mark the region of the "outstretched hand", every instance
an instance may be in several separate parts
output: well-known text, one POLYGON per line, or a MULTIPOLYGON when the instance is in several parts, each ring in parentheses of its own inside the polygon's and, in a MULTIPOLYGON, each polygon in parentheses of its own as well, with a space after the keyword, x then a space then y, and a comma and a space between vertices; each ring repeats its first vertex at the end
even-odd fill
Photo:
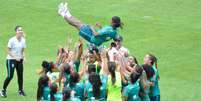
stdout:
POLYGON ((78 48, 79 46, 79 48, 83 46, 83 42, 82 39, 79 39, 78 48))

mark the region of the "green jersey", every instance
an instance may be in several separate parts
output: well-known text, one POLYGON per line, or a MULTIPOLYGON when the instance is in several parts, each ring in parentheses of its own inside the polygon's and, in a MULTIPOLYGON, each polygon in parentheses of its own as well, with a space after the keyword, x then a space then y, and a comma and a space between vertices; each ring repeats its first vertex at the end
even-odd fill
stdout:
MULTIPOLYGON (((57 93, 55 94, 54 95, 55 101, 62 101, 62 96, 63 98, 62 93, 57 93)), ((51 101, 51 98, 49 94, 48 99, 48 101, 51 101)))
POLYGON ((121 99, 121 76, 120 72, 116 72, 115 70, 115 73, 116 81, 114 85, 112 85, 111 76, 110 74, 108 77, 108 85, 107 83, 108 87, 108 95, 109 93, 108 100, 111 101, 117 101, 121 99), (117 97, 114 97, 115 96, 117 97))
POLYGON ((152 86, 150 87, 150 91, 149 96, 155 96, 160 95, 160 91, 158 82, 159 78, 159 73, 156 67, 155 66, 151 67, 154 69, 155 73, 155 74, 151 79, 151 80, 149 81, 154 82, 154 86, 152 86))
POLYGON ((141 101, 140 96, 139 98, 139 94, 140 88, 138 80, 135 84, 130 84, 124 88, 123 92, 123 96, 127 98, 128 100, 129 101, 141 101))
POLYGON ((112 39, 116 39, 115 38, 117 34, 117 30, 115 29, 111 26, 106 26, 96 32, 100 33, 98 34, 100 35, 94 36, 92 36, 91 41, 93 43, 94 43, 99 46, 100 45, 103 43, 112 39))
POLYGON ((97 72, 99 74, 101 70, 101 67, 97 61, 96 61, 93 63, 88 62, 88 65, 91 64, 95 65, 96 70, 96 74, 97 72))
POLYGON ((145 94, 146 94, 142 99, 142 101, 150 101, 149 95, 150 91, 150 81, 147 80, 146 83, 146 88, 143 90, 145 90, 145 94))
POLYGON ((76 72, 80 71, 79 70, 80 62, 80 60, 75 60, 73 64, 74 70, 76 72))
POLYGON ((64 86, 67 86, 69 84, 70 78, 70 74, 64 73, 64 75, 63 75, 65 78, 66 79, 64 83, 64 86))
POLYGON ((75 93, 76 97, 78 97, 81 101, 85 101, 84 91, 84 87, 85 87, 83 83, 79 83, 75 84, 73 87, 69 87, 77 93, 75 93))
POLYGON ((85 88, 85 93, 88 97, 88 101, 92 101, 96 100, 101 101, 106 101, 107 99, 106 100, 107 88, 107 77, 106 76, 102 76, 101 78, 102 82, 102 86, 100 88, 100 98, 95 98, 93 94, 93 88, 92 84, 88 81, 87 80, 85 86, 86 90, 85 88))
POLYGON ((74 97, 70 97, 70 98, 65 101, 82 101, 78 98, 74 97))
POLYGON ((44 100, 48 100, 48 96, 50 93, 50 89, 47 85, 47 87, 44 87, 43 92, 42 101, 44 100))

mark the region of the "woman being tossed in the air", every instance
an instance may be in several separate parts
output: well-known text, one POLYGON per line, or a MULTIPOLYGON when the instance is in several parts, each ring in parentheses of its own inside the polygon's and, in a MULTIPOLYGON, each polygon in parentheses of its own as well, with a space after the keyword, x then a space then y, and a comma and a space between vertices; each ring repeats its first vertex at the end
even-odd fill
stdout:
POLYGON ((58 14, 61 16, 71 25, 78 29, 79 31, 79 35, 89 42, 89 43, 96 44, 94 45, 99 46, 105 42, 116 38, 117 35, 118 37, 117 30, 120 27, 122 27, 122 23, 121 22, 120 17, 116 16, 113 16, 111 22, 112 23, 108 26, 103 27, 99 24, 97 24, 95 25, 101 29, 97 30, 93 27, 89 25, 83 23, 79 20, 73 16, 71 14, 68 7, 67 8, 67 3, 62 3, 59 5, 58 14))

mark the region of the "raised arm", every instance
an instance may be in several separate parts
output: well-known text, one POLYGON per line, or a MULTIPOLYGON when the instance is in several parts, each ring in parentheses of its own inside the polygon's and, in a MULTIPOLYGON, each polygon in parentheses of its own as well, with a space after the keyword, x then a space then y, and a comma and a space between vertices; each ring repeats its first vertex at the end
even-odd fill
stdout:
POLYGON ((126 70, 127 66, 128 66, 124 57, 125 56, 123 56, 119 54, 116 56, 117 58, 118 63, 120 67, 119 71, 120 70, 121 75, 125 76, 129 74, 130 74, 130 72, 126 70))
POLYGON ((78 60, 80 59, 83 53, 83 43, 81 39, 79 39, 79 43, 76 48, 75 55, 75 59, 78 60))
POLYGON ((108 65, 107 51, 105 50, 103 50, 101 54, 102 66, 101 65, 103 72, 103 74, 108 75, 109 74, 108 65))
POLYGON ((62 52, 62 48, 60 47, 57 54, 56 59, 56 64, 59 65, 62 57, 61 58, 62 52))
POLYGON ((132 66, 127 65, 126 68, 129 72, 131 72, 135 69, 131 67, 132 66))
POLYGON ((98 53, 94 50, 93 49, 93 53, 95 57, 99 64, 101 63, 101 57, 99 53, 98 53))
POLYGON ((87 64, 86 59, 87 61, 86 56, 83 56, 82 59, 81 63, 83 63, 83 67, 81 69, 79 73, 80 77, 81 77, 86 73, 87 69, 87 64))

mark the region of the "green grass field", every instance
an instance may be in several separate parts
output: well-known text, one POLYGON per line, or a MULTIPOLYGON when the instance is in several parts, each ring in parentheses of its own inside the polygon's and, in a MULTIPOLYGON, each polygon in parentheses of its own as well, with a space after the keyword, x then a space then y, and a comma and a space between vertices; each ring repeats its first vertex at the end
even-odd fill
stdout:
MULTIPOLYGON (((123 30, 120 31, 124 38, 124 45, 130 50, 131 54, 135 55, 142 64, 143 62, 143 58, 146 53, 154 53, 159 59, 160 82, 161 96, 161 101, 201 101, 201 86, 200 88, 201 80, 199 74, 201 70, 201 13, 201 0, 68 0, 71 11, 72 14, 80 19, 84 22, 91 24, 95 24, 97 21, 107 25, 112 15, 117 15, 121 17, 125 25, 123 30)), ((35 101, 38 76, 36 73, 36 69, 40 68, 41 62, 43 60, 55 60, 55 57, 58 45, 65 45, 67 37, 72 36, 74 41, 78 40, 77 30, 65 23, 63 19, 57 15, 57 6, 62 0, 1 0, 0 3, 0 89, 2 88, 4 80, 7 74, 6 73, 5 61, 6 57, 6 46, 9 38, 14 36, 14 27, 17 25, 22 25, 26 34, 27 45, 26 54, 26 58, 24 74, 24 88, 28 96, 24 97, 18 96, 17 92, 18 88, 17 84, 16 73, 14 78, 10 84, 7 91, 8 96, 6 99, 0 98, 0 101, 35 101)), ((113 96, 114 98, 118 98, 118 96, 113 96)))

